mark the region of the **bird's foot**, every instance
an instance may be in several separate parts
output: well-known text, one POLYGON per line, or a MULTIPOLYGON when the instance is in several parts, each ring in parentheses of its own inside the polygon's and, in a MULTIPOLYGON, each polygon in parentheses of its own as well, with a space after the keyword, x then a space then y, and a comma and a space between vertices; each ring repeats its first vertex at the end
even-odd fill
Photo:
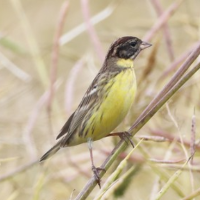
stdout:
POLYGON ((105 169, 100 167, 96 168, 95 166, 92 166, 92 170, 96 181, 100 188, 101 188, 101 179, 99 175, 100 171, 107 171, 105 169))
POLYGON ((112 133, 108 134, 107 137, 110 136, 118 136, 122 139, 127 142, 130 142, 133 148, 134 148, 134 144, 132 140, 132 136, 129 132, 125 131, 124 132, 120 132, 112 133))
POLYGON ((125 131, 126 132, 121 132, 119 135, 119 137, 127 142, 131 142, 130 143, 134 149, 134 145, 135 146, 132 140, 132 136, 129 132, 125 131))

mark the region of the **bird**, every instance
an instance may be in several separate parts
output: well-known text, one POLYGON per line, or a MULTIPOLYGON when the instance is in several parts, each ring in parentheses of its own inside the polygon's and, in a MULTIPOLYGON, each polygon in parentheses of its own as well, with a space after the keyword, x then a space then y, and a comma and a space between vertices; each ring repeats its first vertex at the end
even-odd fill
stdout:
POLYGON ((89 149, 93 174, 100 188, 101 187, 100 182, 99 171, 104 169, 95 167, 93 159, 92 146, 93 141, 99 140, 108 136, 117 135, 123 139, 128 138, 132 145, 133 145, 130 138, 131 134, 127 132, 121 132, 112 134, 112 131, 120 124, 127 114, 134 101, 137 89, 136 76, 134 70, 134 61, 141 51, 151 46, 151 44, 133 36, 123 36, 112 43, 108 51, 103 64, 101 68, 84 95, 80 103, 75 111, 68 119, 62 128, 56 139, 58 140, 56 144, 41 157, 40 162, 45 160, 57 152, 61 148, 78 145, 83 143, 87 143, 89 149))

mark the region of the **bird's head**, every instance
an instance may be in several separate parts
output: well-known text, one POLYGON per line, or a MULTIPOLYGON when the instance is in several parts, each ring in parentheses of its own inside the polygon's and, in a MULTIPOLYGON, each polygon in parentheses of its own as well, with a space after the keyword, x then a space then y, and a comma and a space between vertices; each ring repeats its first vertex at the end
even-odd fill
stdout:
POLYGON ((109 50, 106 58, 108 59, 112 57, 114 57, 124 59, 130 59, 134 60, 137 56, 142 50, 147 48, 151 46, 153 46, 152 45, 146 42, 144 42, 138 38, 136 37, 128 36, 124 36, 126 37, 122 37, 115 41, 111 46, 109 50))

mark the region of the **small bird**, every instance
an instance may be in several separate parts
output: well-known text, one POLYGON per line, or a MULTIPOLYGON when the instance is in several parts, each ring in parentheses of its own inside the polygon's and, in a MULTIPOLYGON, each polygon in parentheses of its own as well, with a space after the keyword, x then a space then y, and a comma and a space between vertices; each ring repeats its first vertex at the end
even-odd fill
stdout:
MULTIPOLYGON (((151 46, 152 45, 137 38, 138 37, 126 36, 118 39, 111 45, 106 56, 102 67, 96 76, 83 97, 81 102, 73 114, 69 118, 64 125, 56 139, 59 139, 57 143, 41 157, 40 161, 42 161, 54 154, 61 148, 77 145, 83 143, 88 143, 93 173, 98 184, 100 187, 100 182, 99 171, 104 169, 95 167, 93 159, 92 148, 92 142, 108 136, 112 136, 111 132, 120 124, 127 114, 134 100, 136 94, 137 86, 133 62, 138 55, 142 50, 151 46)), ((112 134, 117 135, 124 139, 128 138, 131 143, 130 134, 126 132, 121 132, 112 134)))

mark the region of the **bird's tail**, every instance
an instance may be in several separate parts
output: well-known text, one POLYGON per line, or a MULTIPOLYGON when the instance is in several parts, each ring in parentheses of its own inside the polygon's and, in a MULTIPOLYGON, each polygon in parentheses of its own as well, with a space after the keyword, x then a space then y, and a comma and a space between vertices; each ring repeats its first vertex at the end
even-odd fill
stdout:
POLYGON ((58 142, 49 150, 41 157, 40 162, 41 162, 52 156, 54 154, 60 149, 61 143, 60 145, 61 141, 60 141, 58 142))

